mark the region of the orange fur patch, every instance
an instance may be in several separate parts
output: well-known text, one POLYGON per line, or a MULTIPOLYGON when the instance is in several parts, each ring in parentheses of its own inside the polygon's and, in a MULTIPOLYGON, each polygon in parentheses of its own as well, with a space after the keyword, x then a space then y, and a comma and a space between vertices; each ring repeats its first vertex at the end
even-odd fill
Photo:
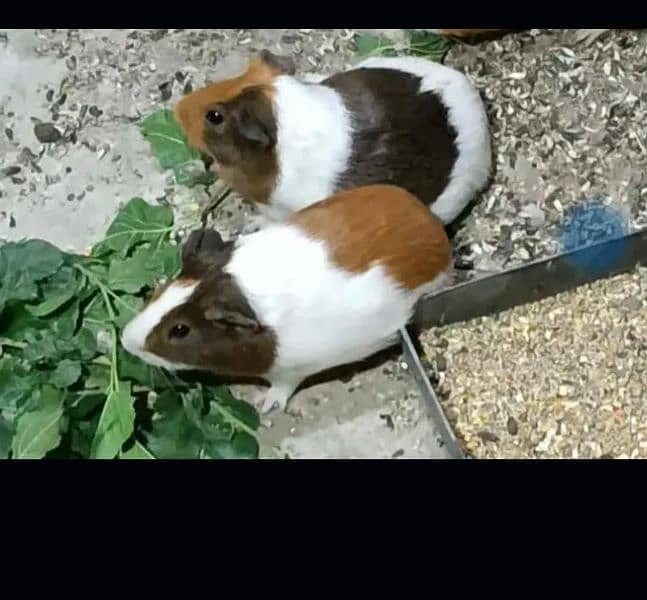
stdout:
POLYGON ((414 289, 433 280, 451 265, 451 246, 443 225, 420 200, 402 188, 388 185, 372 185, 342 192, 330 198, 306 208, 291 216, 288 221, 297 225, 311 237, 325 241, 329 247, 335 264, 351 272, 364 272, 377 263, 382 264, 392 278, 408 289, 414 289))
POLYGON ((203 139, 205 127, 205 113, 208 106, 229 101, 236 97, 245 89, 254 86, 261 86, 269 97, 273 95, 272 80, 281 72, 262 61, 259 57, 255 57, 250 62, 246 71, 237 77, 213 83, 190 93, 177 103, 174 110, 175 115, 179 123, 185 132, 191 145, 203 152, 207 152, 203 139))

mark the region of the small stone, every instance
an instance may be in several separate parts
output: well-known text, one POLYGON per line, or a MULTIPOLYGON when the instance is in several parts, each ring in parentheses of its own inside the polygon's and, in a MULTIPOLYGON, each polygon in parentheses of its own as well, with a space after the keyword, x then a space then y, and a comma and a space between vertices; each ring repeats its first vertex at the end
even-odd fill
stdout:
POLYGON ((517 435, 518 431, 518 424, 516 420, 511 416, 508 420, 506 426, 509 434, 513 436, 517 435))
POLYGON ((491 432, 484 430, 482 431, 481 431, 477 434, 480 439, 485 442, 490 442, 495 443, 499 442, 499 437, 495 434, 491 432))
POLYGON ((396 458, 400 457, 404 455, 404 450, 402 449, 398 449, 392 454, 392 458, 396 458))
POLYGON ((11 141, 13 141, 13 131, 12 129, 7 127, 6 129, 5 127, 5 134, 7 138, 11 141))
POLYGON ((191 83, 192 82, 187 82, 184 87, 183 90, 183 94, 186 95, 187 95, 193 91, 193 87, 191 83))
POLYGON ((67 199, 69 201, 73 201, 75 199, 75 195, 73 193, 69 193, 71 194, 68 194, 67 199))
POLYGON ((16 221, 13 215, 10 215, 9 223, 9 227, 11 228, 15 228, 16 226, 16 221))
POLYGON ((19 166, 10 166, 0 170, 0 175, 4 176, 5 177, 10 177, 16 175, 21 171, 21 167, 19 166))
POLYGON ((165 82, 157 86, 161 93, 161 97, 162 101, 168 101, 172 96, 172 82, 165 82))
POLYGON ((440 354, 437 354, 435 360, 436 366, 438 370, 438 371, 443 372, 447 370, 447 361, 444 355, 440 354))
POLYGON ((61 132, 51 123, 37 123, 34 127, 34 133, 39 142, 44 143, 54 143, 59 140, 62 136, 61 132))
POLYGON ((49 103, 50 102, 53 100, 54 91, 51 89, 49 89, 46 94, 46 99, 49 103))
POLYGON ((96 118, 100 117, 103 113, 103 111, 99 109, 96 105, 92 105, 89 109, 88 111, 92 116, 96 118))
POLYGON ((65 61, 66 67, 70 70, 75 70, 77 66, 77 60, 75 56, 71 56, 65 61))

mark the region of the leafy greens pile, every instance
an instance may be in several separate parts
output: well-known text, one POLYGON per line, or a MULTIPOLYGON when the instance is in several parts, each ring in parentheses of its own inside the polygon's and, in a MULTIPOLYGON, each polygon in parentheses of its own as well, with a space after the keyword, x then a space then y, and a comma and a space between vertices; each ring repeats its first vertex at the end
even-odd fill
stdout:
MULTIPOLYGON (((258 444, 255 435, 260 421, 254 407, 233 398, 227 388, 196 384, 149 366, 125 352, 119 342, 121 330, 143 305, 146 296, 159 280, 176 275, 180 266, 180 250, 171 240, 173 213, 168 207, 150 205, 140 198, 134 198, 121 210, 107 231, 106 237, 85 256, 67 254, 42 239, 0 244, 0 458, 253 458, 258 456, 258 444)), ((190 149, 170 111, 158 111, 143 121, 142 131, 163 168, 172 169, 178 182, 184 185, 209 184, 213 177, 198 165, 201 155, 190 149)))
POLYGON ((442 63, 452 44, 452 39, 430 32, 415 30, 406 30, 406 40, 402 43, 395 43, 383 36, 364 33, 358 34, 355 38, 355 43, 358 56, 367 58, 374 56, 390 56, 407 55, 418 56, 442 63))

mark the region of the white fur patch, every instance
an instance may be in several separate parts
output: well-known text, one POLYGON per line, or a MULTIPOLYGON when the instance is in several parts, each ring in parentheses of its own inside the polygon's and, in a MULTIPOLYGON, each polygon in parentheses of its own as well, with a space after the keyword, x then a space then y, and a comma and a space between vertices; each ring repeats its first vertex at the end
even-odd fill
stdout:
POLYGON ((456 70, 423 58, 415 57, 380 58, 375 56, 358 64, 353 68, 390 68, 413 74, 422 78, 420 92, 433 91, 438 93, 448 110, 448 120, 457 133, 457 143, 458 156, 450 177, 449 184, 431 207, 434 214, 445 224, 452 222, 486 185, 492 166, 492 156, 488 121, 484 106, 478 92, 466 76, 456 70))
POLYGON ((417 299, 434 286, 433 282, 413 291, 407 291, 396 284, 379 264, 360 274, 353 274, 339 268, 331 262, 326 244, 310 238, 295 225, 272 225, 261 231, 240 239, 226 270, 233 275, 261 322, 273 329, 277 337, 277 353, 272 369, 265 377, 274 385, 294 387, 307 376, 334 366, 360 360, 389 345, 398 331, 409 319, 417 299))
POLYGON ((279 179, 270 201, 278 213, 274 218, 282 218, 311 204, 331 196, 334 192, 336 181, 346 168, 352 149, 352 134, 350 117, 339 94, 329 87, 301 82, 290 76, 279 76, 274 81, 275 92, 274 101, 277 119, 277 153, 279 165, 279 179))
POLYGON ((185 285, 177 282, 170 285, 156 300, 152 302, 127 325, 123 331, 121 341, 122 345, 127 351, 145 362, 154 366, 166 368, 170 370, 185 369, 190 369, 190 366, 183 364, 174 364, 145 350, 146 340, 155 327, 161 322, 162 318, 172 310, 186 302, 199 284, 185 285))

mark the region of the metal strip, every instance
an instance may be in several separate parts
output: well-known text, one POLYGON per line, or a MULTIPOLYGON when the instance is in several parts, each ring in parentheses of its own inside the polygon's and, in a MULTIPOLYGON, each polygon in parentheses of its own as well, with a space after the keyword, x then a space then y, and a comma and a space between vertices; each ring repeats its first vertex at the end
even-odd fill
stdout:
MULTIPOLYGON (((647 265, 647 230, 642 230, 631 235, 594 245, 548 259, 537 261, 524 266, 445 289, 435 294, 422 298, 418 305, 412 323, 414 327, 421 329, 467 321, 482 316, 495 314, 516 306, 532 302, 570 290, 582 285, 630 271, 640 264, 647 265), (609 260, 609 256, 614 256, 613 264, 606 268, 599 267, 609 260)), ((421 362, 412 338, 406 328, 400 331, 404 358, 412 372, 429 412, 439 439, 439 443, 447 451, 450 458, 469 458, 468 454, 463 450, 449 423, 421 362)))
POLYGON ((447 452, 448 458, 457 459, 467 458, 448 421, 440 403, 430 383, 412 339, 407 329, 401 329, 402 347, 404 358, 415 379, 431 418, 438 437, 438 445, 447 452))
POLYGON ((551 258, 542 260, 513 269, 454 286, 425 297, 419 301, 412 322, 418 329, 426 329, 495 314, 516 306, 529 303, 573 289, 582 285, 630 271, 640 264, 647 265, 647 228, 627 236, 590 246, 551 258), (609 257, 614 257, 612 266, 602 267, 611 261, 609 257))

